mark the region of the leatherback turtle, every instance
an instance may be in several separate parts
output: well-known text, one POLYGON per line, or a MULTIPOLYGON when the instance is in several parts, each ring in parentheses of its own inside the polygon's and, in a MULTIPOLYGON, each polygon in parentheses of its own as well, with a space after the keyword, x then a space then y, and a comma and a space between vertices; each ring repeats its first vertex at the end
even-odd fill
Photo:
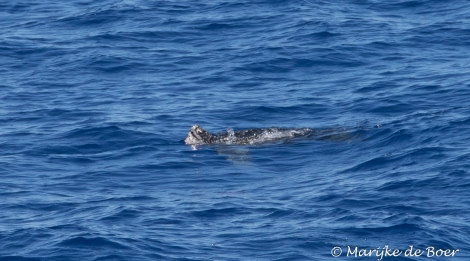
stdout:
POLYGON ((248 129, 244 130, 234 131, 232 129, 216 134, 212 134, 198 125, 191 126, 191 128, 185 140, 185 144, 190 145, 222 144, 233 144, 244 145, 259 144, 268 142, 283 141, 289 140, 300 137, 314 137, 318 139, 327 139, 333 135, 337 135, 339 133, 331 130, 320 130, 308 128, 280 128, 276 127, 248 129))

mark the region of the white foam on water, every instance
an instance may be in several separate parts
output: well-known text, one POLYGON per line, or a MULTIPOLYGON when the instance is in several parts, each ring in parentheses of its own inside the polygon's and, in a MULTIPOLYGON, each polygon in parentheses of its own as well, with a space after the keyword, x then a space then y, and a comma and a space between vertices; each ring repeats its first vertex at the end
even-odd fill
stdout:
POLYGON ((226 139, 226 144, 232 144, 235 140, 236 139, 234 131, 232 128, 228 128, 227 131, 228 135, 226 139))

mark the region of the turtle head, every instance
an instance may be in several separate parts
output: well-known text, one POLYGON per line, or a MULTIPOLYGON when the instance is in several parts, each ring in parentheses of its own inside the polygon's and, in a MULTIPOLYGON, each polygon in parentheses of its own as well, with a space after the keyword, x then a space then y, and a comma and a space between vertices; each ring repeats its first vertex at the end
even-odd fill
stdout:
POLYGON ((193 125, 195 126, 192 126, 185 140, 185 144, 190 145, 197 145, 208 144, 212 141, 211 140, 212 135, 207 131, 198 125, 193 125))

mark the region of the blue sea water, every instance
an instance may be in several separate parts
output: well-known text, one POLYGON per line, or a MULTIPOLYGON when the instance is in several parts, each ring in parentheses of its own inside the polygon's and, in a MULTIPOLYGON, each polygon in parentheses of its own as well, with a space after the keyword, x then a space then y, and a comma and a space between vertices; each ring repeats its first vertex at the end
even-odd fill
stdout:
POLYGON ((379 253, 388 248, 402 251, 396 256, 384 256, 382 260, 470 260, 470 2, 462 0, 322 1, 309 0, 201 1, 99 1, 77 0, 67 1, 31 0, 0 2, 0 260, 309 260, 380 260, 379 253), (252 146, 186 146, 183 141, 192 125, 197 123, 212 132, 260 127, 342 128, 355 135, 346 140, 302 140, 252 146), (405 253, 411 247, 424 251, 419 257, 405 253), (438 249, 458 252, 448 258, 438 249))

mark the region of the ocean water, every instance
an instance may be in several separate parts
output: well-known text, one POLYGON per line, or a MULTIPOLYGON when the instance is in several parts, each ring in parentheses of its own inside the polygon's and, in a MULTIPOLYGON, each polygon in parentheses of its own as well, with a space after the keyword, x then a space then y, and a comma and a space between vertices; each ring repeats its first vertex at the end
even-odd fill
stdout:
POLYGON ((322 1, 309 0, 199 1, 88 1, 18 1, 0 2, 0 260, 45 260, 333 260, 470 260, 470 2, 462 0, 322 1), (214 133, 232 128, 236 130, 262 127, 313 128, 340 128, 352 134, 347 140, 299 140, 247 146, 187 146, 183 140, 194 123, 214 133))

